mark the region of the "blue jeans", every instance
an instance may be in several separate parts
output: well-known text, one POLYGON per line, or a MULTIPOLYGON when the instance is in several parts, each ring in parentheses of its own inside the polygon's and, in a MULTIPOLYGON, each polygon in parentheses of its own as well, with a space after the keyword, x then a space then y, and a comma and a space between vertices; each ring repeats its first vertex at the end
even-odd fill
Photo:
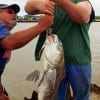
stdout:
POLYGON ((73 66, 69 65, 65 66, 66 74, 66 75, 65 79, 61 80, 60 85, 58 89, 57 98, 57 100, 66 100, 66 91, 68 83, 70 83, 71 87, 72 87, 73 93, 75 100, 89 100, 90 90, 91 76, 91 65, 89 64, 83 64, 85 65, 73 66))

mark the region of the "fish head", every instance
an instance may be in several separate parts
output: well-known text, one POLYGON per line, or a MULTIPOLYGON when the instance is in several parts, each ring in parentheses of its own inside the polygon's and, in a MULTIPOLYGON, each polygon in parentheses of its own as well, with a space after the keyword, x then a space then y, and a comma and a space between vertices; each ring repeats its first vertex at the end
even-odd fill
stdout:
POLYGON ((44 53, 45 51, 44 55, 45 53, 45 59, 48 60, 49 63, 53 65, 55 66, 53 67, 57 66, 60 66, 61 64, 61 67, 63 63, 64 65, 64 51, 63 46, 61 40, 59 40, 57 35, 53 34, 52 34, 48 36, 47 37, 45 42, 45 46, 44 53))

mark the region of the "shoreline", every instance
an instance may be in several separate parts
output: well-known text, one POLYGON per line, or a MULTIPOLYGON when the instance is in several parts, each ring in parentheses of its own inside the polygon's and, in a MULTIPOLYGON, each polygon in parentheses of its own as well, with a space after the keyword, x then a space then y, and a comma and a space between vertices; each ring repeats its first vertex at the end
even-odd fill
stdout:
POLYGON ((93 21, 96 22, 100 22, 100 21, 93 21))
MULTIPOLYGON (((17 22, 21 23, 19 22, 23 23, 22 22, 28 23, 26 22, 38 22, 40 20, 29 20, 31 21, 27 20, 18 20, 17 22)), ((100 22, 100 19, 96 19, 98 20, 94 20, 93 22, 100 22)))

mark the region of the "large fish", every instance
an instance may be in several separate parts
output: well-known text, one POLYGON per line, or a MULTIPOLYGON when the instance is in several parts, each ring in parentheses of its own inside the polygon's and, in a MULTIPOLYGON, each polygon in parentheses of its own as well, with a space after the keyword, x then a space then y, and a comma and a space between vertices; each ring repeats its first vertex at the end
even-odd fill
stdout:
POLYGON ((41 65, 41 67, 43 70, 42 72, 36 71, 32 72, 31 74, 27 76, 27 80, 34 80, 35 78, 35 82, 39 77, 38 92, 38 100, 54 100, 52 99, 50 98, 53 96, 55 89, 54 91, 55 87, 55 84, 58 77, 58 73, 60 77, 59 80, 60 82, 63 72, 61 74, 61 70, 65 69, 64 68, 63 65, 64 67, 64 53, 63 46, 61 42, 58 38, 57 35, 52 34, 47 36, 44 44, 42 49, 42 53, 40 61, 41 65))

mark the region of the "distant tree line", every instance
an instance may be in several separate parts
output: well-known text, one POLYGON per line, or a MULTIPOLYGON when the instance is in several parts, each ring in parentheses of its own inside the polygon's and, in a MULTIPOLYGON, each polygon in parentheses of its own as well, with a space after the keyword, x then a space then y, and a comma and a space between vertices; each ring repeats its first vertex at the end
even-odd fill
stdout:
POLYGON ((17 16, 17 21, 20 22, 25 22, 23 21, 27 22, 25 21, 29 22, 34 21, 39 21, 39 19, 40 19, 42 15, 26 15, 22 16, 17 16))
MULTIPOLYGON (((28 22, 37 21, 35 22, 39 21, 42 15, 41 14, 39 15, 30 15, 18 16, 17 17, 18 22, 28 22)), ((96 16, 95 21, 100 21, 100 16, 96 16)))
POLYGON ((96 16, 96 19, 99 20, 100 20, 100 16, 96 16))

